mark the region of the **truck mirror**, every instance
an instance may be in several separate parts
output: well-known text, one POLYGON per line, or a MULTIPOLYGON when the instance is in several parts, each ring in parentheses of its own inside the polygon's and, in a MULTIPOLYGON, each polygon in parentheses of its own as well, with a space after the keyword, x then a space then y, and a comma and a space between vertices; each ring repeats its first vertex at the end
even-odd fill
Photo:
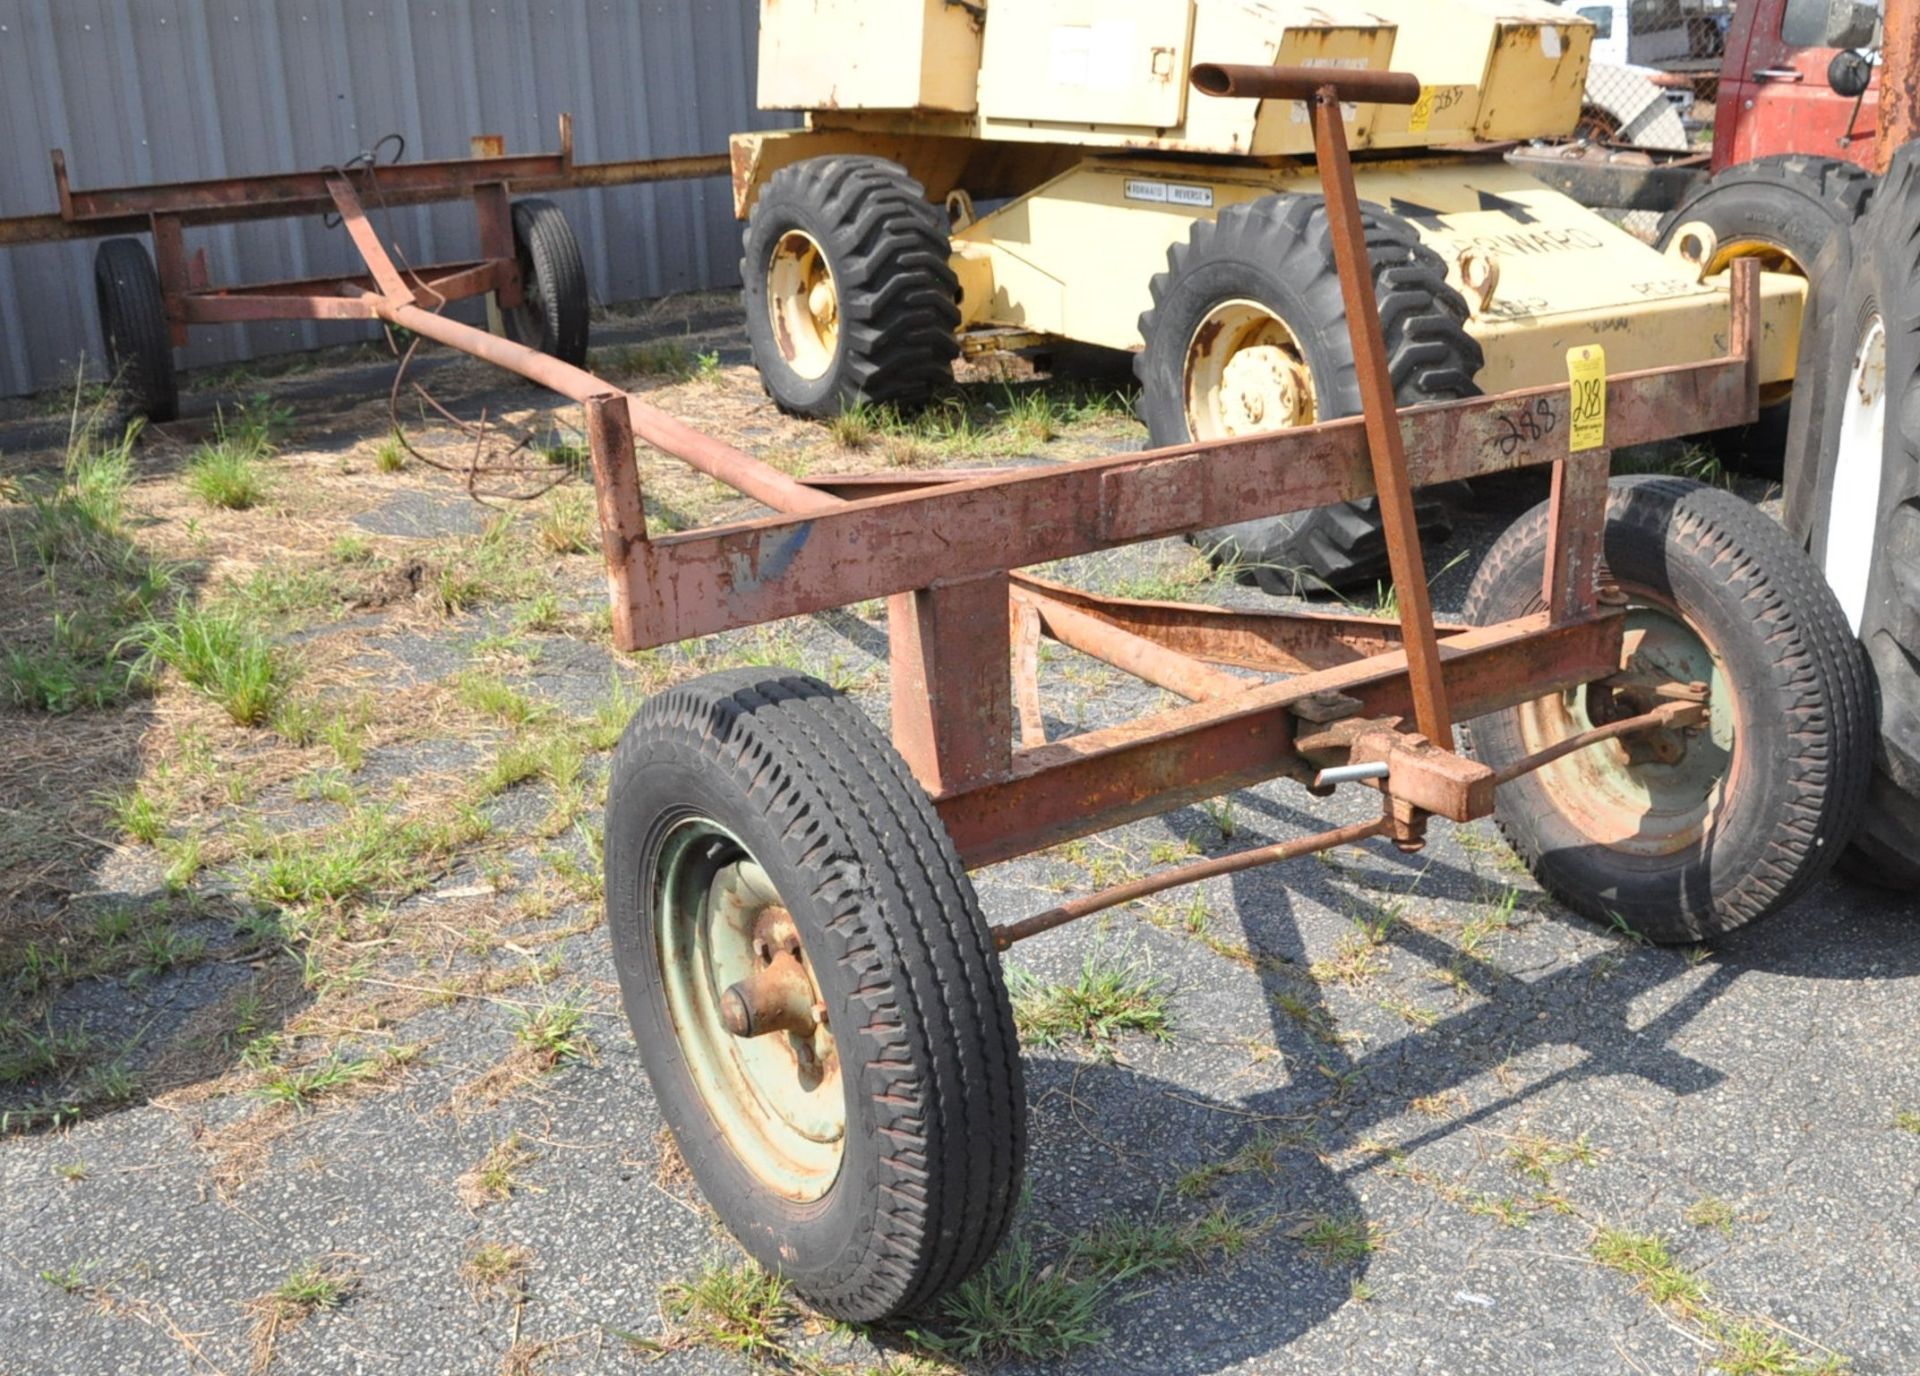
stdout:
POLYGON ((1874 3, 1862 3, 1858 0, 1829 0, 1824 45, 1844 49, 1857 49, 1872 46, 1877 36, 1881 18, 1880 6, 1874 3))
POLYGON ((1849 99, 1857 98, 1867 89, 1871 81, 1873 68, 1870 60, 1859 51, 1843 50, 1835 55, 1827 70, 1827 83, 1837 95, 1849 99))

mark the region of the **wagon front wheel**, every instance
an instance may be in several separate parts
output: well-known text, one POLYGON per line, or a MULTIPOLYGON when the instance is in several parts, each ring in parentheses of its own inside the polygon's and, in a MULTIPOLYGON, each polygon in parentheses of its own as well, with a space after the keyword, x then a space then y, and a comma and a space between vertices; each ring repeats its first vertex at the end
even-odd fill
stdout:
POLYGON ((746 670, 707 676, 649 699, 629 725, 615 754, 606 819, 607 910, 624 1003, 664 1118, 709 1202, 747 1250, 824 1313, 869 1322, 926 1304, 970 1275, 1000 1243, 1017 1197, 1025 1146, 1024 1095, 1011 1012, 994 947, 969 881, 933 808, 896 753, 863 714, 827 686, 799 674, 746 670))

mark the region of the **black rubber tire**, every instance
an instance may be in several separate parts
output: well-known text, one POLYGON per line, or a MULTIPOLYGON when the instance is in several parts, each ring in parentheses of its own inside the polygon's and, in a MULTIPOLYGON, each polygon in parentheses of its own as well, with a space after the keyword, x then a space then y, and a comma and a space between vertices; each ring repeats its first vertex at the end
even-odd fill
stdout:
MULTIPOLYGON (((1665 252, 1682 224, 1703 220, 1723 243, 1731 239, 1759 241, 1785 253, 1817 290, 1822 255, 1831 241, 1844 236, 1870 201, 1876 178, 1862 166, 1835 158, 1783 153, 1727 167, 1693 192, 1661 221, 1657 244, 1665 252)), ((1782 477, 1790 441, 1791 399, 1765 406, 1756 422, 1706 436, 1727 468, 1771 478, 1782 477)))
POLYGON ((784 412, 809 417, 831 417, 862 404, 917 407, 952 381, 952 364, 959 354, 959 284, 949 261, 951 246, 946 212, 927 201, 922 185, 897 164, 874 156, 828 156, 797 162, 774 173, 761 191, 744 230, 741 270, 746 321, 753 358, 767 393, 784 412), (768 276, 775 248, 792 229, 806 232, 820 247, 837 289, 840 328, 834 357, 820 377, 804 377, 789 364, 778 344, 769 307, 768 276))
MULTIPOLYGON (((1657 943, 1697 941, 1742 926, 1788 903, 1830 867, 1859 825, 1872 765, 1872 688, 1840 607, 1811 564, 1776 523, 1740 498, 1716 488, 1667 477, 1614 478, 1609 495, 1604 551, 1608 576, 1630 593, 1642 588, 1676 606, 1718 653, 1738 712, 1732 787, 1699 843, 1667 856, 1633 855, 1594 840, 1535 773, 1500 788, 1495 818, 1509 842, 1541 883, 1572 909, 1601 923, 1619 922, 1657 943)), ((1467 619, 1484 625, 1540 610, 1548 518, 1545 503, 1521 519, 1496 542, 1473 581, 1466 603, 1467 619)), ((1471 752, 1497 770, 1527 753, 1516 710, 1479 718, 1467 729, 1471 752)))
POLYGON ((518 201, 511 207, 515 246, 523 283, 524 304, 504 313, 508 337, 578 368, 586 366, 590 328, 590 294, 581 246, 563 212, 548 199, 533 198, 518 201))
POLYGON ((162 424, 178 417, 179 403, 171 334, 161 287, 151 256, 143 243, 130 237, 103 241, 95 254, 95 283, 101 329, 113 387, 124 411, 162 424))
POLYGON ((924 1305, 961 1282, 990 1256, 1006 1232, 1019 1192, 1026 1141, 1024 1086, 1010 1005, 996 952, 969 880, 930 802, 890 744, 845 697, 806 675, 747 668, 710 675, 650 698, 627 728, 613 758, 605 837, 607 913, 625 1006, 661 1108, 709 1202, 748 1251, 821 1311, 849 1321, 872 1321, 924 1305), (820 1200, 802 1206, 775 1195, 740 1163, 693 1086, 662 998, 653 906, 655 851, 665 826, 692 809, 729 828, 757 858, 787 902, 813 963, 844 1065, 865 1068, 847 1078, 847 1139, 840 1175, 820 1200))
POLYGON ((1920 886, 1920 345, 1911 324, 1920 317, 1920 243, 1913 234, 1920 217, 1920 144, 1899 149, 1868 213, 1850 233, 1848 276, 1832 279, 1823 308, 1827 353, 1818 378, 1831 401, 1821 416, 1817 473, 1807 501, 1809 543, 1816 562, 1825 570, 1834 562, 1829 537, 1837 462, 1856 356, 1868 320, 1877 313, 1886 323, 1886 419, 1876 511, 1843 512, 1837 526, 1851 553, 1867 542, 1869 572, 1858 630, 1877 690, 1879 735, 1876 778, 1866 823, 1857 842, 1869 863, 1848 870, 1900 888, 1920 886))
MULTIPOLYGON (((1155 447, 1186 443, 1191 437, 1184 399, 1188 345, 1213 308, 1236 297, 1257 301, 1279 316, 1298 341, 1313 380, 1320 418, 1335 419, 1360 412, 1360 393, 1324 204, 1319 196, 1279 194, 1223 209, 1214 221, 1196 221, 1187 239, 1169 248, 1168 269, 1151 280, 1152 306, 1138 322, 1144 346, 1134 365, 1142 387, 1138 407, 1155 447)), ((1446 266, 1406 220, 1366 204, 1362 216, 1396 398, 1404 406, 1476 395, 1473 378, 1483 364, 1482 350, 1466 331, 1467 304, 1446 282, 1446 266)), ((1287 513, 1204 531, 1192 538, 1217 561, 1250 566, 1262 588, 1277 593, 1358 586, 1388 576, 1387 552, 1375 498, 1287 513)), ((1430 546, 1451 535, 1451 518, 1444 503, 1425 495, 1417 503, 1422 540, 1430 546)))

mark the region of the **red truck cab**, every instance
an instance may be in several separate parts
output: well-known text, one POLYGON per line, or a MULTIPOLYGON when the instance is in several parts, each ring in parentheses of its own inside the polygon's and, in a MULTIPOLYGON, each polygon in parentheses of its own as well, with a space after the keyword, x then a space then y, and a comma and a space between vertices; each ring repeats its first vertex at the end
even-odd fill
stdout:
POLYGON ((1772 154, 1791 152, 1831 156, 1871 167, 1874 156, 1879 84, 1879 72, 1860 101, 1839 97, 1828 87, 1827 68, 1839 50, 1821 45, 1828 16, 1828 0, 1742 0, 1728 32, 1717 100, 1712 165, 1714 172, 1772 154))

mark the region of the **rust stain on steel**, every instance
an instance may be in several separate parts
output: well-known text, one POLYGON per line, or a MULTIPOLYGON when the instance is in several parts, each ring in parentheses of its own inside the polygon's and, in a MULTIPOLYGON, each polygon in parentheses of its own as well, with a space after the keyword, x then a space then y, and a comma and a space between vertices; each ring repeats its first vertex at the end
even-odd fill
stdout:
POLYGON ((1491 814, 1496 782, 1491 768, 1439 747, 1423 736, 1396 730, 1375 729, 1357 733, 1349 750, 1349 764, 1387 763, 1390 772, 1381 789, 1396 801, 1461 823, 1491 814))
POLYGON ((924 788, 935 794, 1004 780, 1011 771, 1013 720, 1009 659, 1011 630, 1008 577, 1003 571, 967 580, 944 582, 889 598, 888 617, 893 738, 897 749, 924 788))
POLYGON ((1553 465, 1543 596, 1554 621, 1581 618, 1591 614, 1596 605, 1602 541, 1609 490, 1610 452, 1602 448, 1569 457, 1553 465))
POLYGON ((1920 0, 1887 0, 1883 22, 1882 62, 1878 97, 1878 123, 1873 169, 1884 176, 1898 148, 1920 136, 1920 0))
MULTIPOLYGON (((1395 419, 1396 402, 1339 105, 1339 88, 1330 81, 1319 88, 1310 107, 1331 242, 1340 281, 1392 579, 1398 594, 1402 638, 1408 656, 1414 715, 1421 732, 1443 749, 1452 747, 1452 724, 1445 683, 1441 675, 1429 593, 1402 432, 1395 419)), ((1402 76, 1398 86, 1412 85, 1413 97, 1397 103, 1409 104, 1419 96, 1418 78, 1402 76)))
MULTIPOLYGON (((74 192, 69 187, 56 214, 0 218, 0 246, 146 232, 152 215, 175 215, 188 227, 316 215, 333 209, 325 172, 298 172, 74 192)), ((730 163, 725 154, 575 165, 560 153, 486 159, 457 159, 383 165, 376 174, 383 204, 396 207, 463 199, 486 183, 504 182, 520 194, 728 175, 730 163)), ((63 177, 64 157, 55 149, 57 182, 63 177)))
POLYGON ((640 486, 630 417, 623 394, 608 392, 586 400, 587 426, 603 555, 613 615, 613 635, 617 648, 629 651, 635 638, 634 609, 638 601, 632 582, 633 550, 647 541, 642 492, 640 486))
MULTIPOLYGON (((1285 774, 1310 780, 1312 770, 1294 754, 1292 704, 1328 691, 1351 695, 1371 717, 1406 716, 1410 711, 1405 656, 1396 653, 1191 705, 1017 753, 1007 781, 937 797, 935 805, 968 866, 988 864, 1285 774)), ((1618 665, 1622 620, 1615 612, 1587 621, 1550 626, 1544 613, 1463 633, 1442 646, 1443 665, 1462 720, 1502 709, 1606 676, 1618 665)))
POLYGON ((1021 920, 991 928, 996 948, 1004 951, 1017 942, 1088 915, 1177 887, 1360 842, 1389 832, 1391 824, 1384 818, 1264 847, 1203 860, 1124 883, 1064 903, 1021 920))
MULTIPOLYGON (((1212 663, 1278 673, 1296 673, 1335 666, 1400 648, 1400 627, 1396 621, 1350 614, 1257 610, 1232 610, 1200 604, 1112 598, 1057 584, 1024 572, 1012 575, 1015 588, 1035 590, 1175 652, 1212 663)), ((1443 637, 1471 629, 1463 623, 1436 620, 1436 631, 1443 637)))
POLYGON ((1037 678, 1039 646, 1042 628, 1039 614, 1030 601, 1017 599, 1014 607, 1013 644, 1013 690, 1019 725, 1021 749, 1030 749, 1047 743, 1037 678))

